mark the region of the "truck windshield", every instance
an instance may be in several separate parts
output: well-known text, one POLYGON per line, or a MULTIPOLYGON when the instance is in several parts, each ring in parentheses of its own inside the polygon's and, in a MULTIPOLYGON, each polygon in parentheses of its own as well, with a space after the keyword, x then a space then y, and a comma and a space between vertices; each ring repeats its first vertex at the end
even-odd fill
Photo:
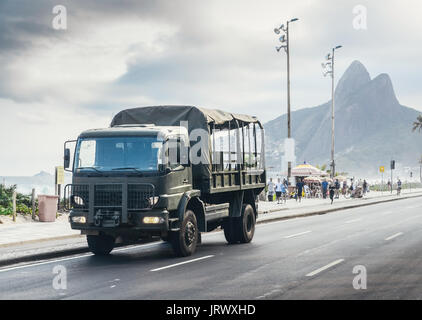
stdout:
POLYGON ((150 172, 158 171, 158 167, 162 142, 159 142, 156 137, 105 137, 103 138, 85 138, 79 139, 76 149, 75 158, 75 171, 81 171, 90 170, 98 172, 109 171, 117 171, 150 172))

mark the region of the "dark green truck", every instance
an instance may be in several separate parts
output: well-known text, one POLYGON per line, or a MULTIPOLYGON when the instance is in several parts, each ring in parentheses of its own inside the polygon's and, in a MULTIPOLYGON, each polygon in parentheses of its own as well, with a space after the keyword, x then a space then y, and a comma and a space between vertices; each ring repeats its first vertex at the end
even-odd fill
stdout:
POLYGON ((95 254, 106 255, 112 251, 116 242, 131 242, 153 237, 159 237, 170 242, 177 256, 191 256, 200 240, 200 233, 222 228, 228 243, 249 243, 253 238, 258 211, 256 201, 258 194, 265 188, 264 135, 262 124, 254 117, 189 106, 156 106, 123 110, 114 117, 109 128, 90 130, 81 133, 76 141, 65 142, 64 165, 66 169, 73 172, 72 184, 65 186, 65 197, 66 207, 70 212, 71 227, 86 235, 90 250, 95 254), (70 142, 77 143, 73 156, 68 146, 70 142))

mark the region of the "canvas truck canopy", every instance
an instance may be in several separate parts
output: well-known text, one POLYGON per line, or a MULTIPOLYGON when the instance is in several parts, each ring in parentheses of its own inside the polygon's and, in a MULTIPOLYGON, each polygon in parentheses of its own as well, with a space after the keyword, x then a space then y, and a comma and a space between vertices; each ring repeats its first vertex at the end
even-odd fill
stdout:
MULTIPOLYGON (((239 126, 244 126, 252 123, 256 123, 262 128, 261 124, 257 118, 252 116, 235 114, 214 109, 208 109, 191 106, 150 106, 127 109, 120 112, 112 119, 111 127, 134 124, 153 124, 157 126, 180 126, 182 122, 188 122, 188 130, 189 134, 196 129, 202 129, 207 132, 208 138, 214 128, 221 130, 230 128, 233 129, 239 126)), ((207 144, 209 151, 205 154, 201 154, 204 160, 202 164, 192 165, 194 180, 194 186, 204 191, 208 190, 210 185, 211 171, 211 144, 209 138, 207 144)))
POLYGON ((123 110, 116 115, 111 122, 111 126, 130 124, 154 124, 158 126, 179 126, 181 121, 188 121, 189 125, 188 131, 190 132, 195 129, 200 128, 208 130, 208 125, 212 124, 220 128, 224 128, 228 127, 230 122, 232 123, 236 120, 245 123, 259 123, 259 121, 256 117, 245 115, 234 114, 214 109, 208 109, 191 106, 150 106, 123 110))

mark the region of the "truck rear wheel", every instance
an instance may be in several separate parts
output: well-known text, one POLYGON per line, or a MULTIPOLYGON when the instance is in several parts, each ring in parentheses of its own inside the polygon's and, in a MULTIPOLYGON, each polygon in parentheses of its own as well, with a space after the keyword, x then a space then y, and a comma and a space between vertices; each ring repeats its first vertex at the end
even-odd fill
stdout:
POLYGON ((190 256, 195 252, 198 240, 198 229, 196 217, 193 211, 187 210, 185 213, 183 221, 181 223, 180 230, 169 234, 169 240, 171 244, 176 255, 181 257, 190 256))
POLYGON ((239 243, 249 243, 252 239, 254 235, 256 220, 254 211, 251 205, 247 204, 248 205, 243 205, 241 217, 232 217, 227 220, 223 226, 225 238, 229 244, 239 243))
POLYGON ((243 206, 241 219, 239 219, 239 222, 240 226, 238 226, 239 237, 239 241, 242 243, 249 243, 253 239, 255 228, 256 221, 255 217, 255 213, 251 205, 249 204, 243 206))
POLYGON ((104 256, 109 254, 113 249, 115 244, 115 240, 114 237, 107 235, 87 235, 87 241, 90 251, 96 255, 102 255, 104 256))

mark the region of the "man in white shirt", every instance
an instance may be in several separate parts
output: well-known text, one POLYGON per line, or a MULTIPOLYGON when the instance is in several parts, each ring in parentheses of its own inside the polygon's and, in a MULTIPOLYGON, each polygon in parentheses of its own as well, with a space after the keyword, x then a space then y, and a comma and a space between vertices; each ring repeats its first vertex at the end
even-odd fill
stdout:
POLYGON ((275 186, 272 180, 272 178, 270 178, 270 180, 268 184, 268 201, 273 201, 274 193, 275 186))

